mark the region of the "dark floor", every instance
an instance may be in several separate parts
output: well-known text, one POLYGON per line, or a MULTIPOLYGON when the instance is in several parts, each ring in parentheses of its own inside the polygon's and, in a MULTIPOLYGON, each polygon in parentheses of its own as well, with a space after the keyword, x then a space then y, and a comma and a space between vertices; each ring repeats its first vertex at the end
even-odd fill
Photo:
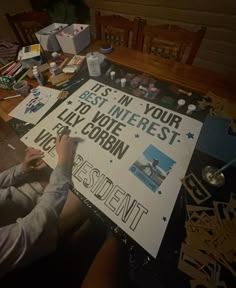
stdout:
POLYGON ((93 225, 92 229, 88 231, 85 238, 72 248, 65 245, 59 245, 59 246, 56 252, 24 269, 19 269, 7 274, 0 282, 0 287, 18 287, 23 284, 23 288, 34 287, 42 287, 47 285, 47 287, 51 284, 55 287, 62 287, 60 286, 68 287, 70 284, 76 287, 80 287, 87 270, 104 239, 104 233, 102 233, 99 226, 93 225))

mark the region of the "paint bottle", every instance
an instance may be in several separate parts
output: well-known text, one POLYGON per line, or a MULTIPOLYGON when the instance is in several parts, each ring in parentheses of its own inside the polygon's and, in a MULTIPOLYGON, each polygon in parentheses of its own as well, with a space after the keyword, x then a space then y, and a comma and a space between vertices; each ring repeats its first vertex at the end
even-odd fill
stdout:
POLYGON ((33 72, 32 70, 35 79, 36 79, 39 85, 42 86, 44 85, 44 79, 43 74, 39 71, 37 66, 34 66, 33 68, 33 72))
POLYGON ((61 70, 57 65, 55 62, 51 62, 50 65, 50 73, 54 76, 60 74, 61 70))
POLYGON ((55 60, 60 59, 61 54, 60 56, 60 54, 56 52, 52 52, 51 55, 54 61, 55 60))
POLYGON ((88 54, 86 58, 87 59, 87 63, 89 74, 92 77, 96 77, 101 76, 101 69, 99 57, 94 53, 92 52, 88 54))

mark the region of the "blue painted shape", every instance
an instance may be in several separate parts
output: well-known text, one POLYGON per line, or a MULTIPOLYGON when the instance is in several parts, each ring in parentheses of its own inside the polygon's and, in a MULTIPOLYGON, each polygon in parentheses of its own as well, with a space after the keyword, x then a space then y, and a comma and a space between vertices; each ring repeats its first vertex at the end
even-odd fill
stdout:
MULTIPOLYGON (((196 147, 199 151, 203 152, 220 160, 226 162, 228 162, 236 157, 236 136, 229 135, 228 132, 230 121, 231 120, 215 116, 207 116, 201 131, 196 147)), ((234 165, 236 168, 236 163, 234 165)))

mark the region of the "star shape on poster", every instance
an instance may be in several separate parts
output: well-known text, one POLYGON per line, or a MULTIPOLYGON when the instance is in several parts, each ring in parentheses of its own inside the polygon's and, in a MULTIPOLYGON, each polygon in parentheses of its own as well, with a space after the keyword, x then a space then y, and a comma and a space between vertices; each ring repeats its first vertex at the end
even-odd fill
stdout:
POLYGON ((187 139, 194 139, 194 134, 190 132, 189 132, 185 135, 189 138, 187 139))
POLYGON ((69 100, 67 103, 69 105, 71 105, 73 102, 69 100))
POLYGON ((135 134, 135 138, 139 138, 141 136, 139 134, 135 134))

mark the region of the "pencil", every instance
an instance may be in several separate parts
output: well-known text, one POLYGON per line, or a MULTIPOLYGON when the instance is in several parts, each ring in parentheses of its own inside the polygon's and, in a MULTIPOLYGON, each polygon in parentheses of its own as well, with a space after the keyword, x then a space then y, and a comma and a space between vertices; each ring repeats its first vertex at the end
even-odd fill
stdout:
POLYGON ((20 66, 19 69, 11 76, 15 78, 18 74, 22 72, 23 68, 24 67, 20 66))
POLYGON ((7 74, 7 76, 11 75, 10 76, 14 74, 16 70, 20 69, 18 68, 22 66, 21 65, 20 63, 17 63, 7 74))
POLYGON ((16 98, 21 96, 23 95, 18 94, 16 95, 5 97, 0 99, 0 101, 11 99, 16 98))
POLYGON ((14 68, 17 64, 15 61, 14 63, 10 65, 7 69, 2 72, 2 75, 6 75, 10 70, 14 68))
POLYGON ((24 79, 28 73, 28 69, 17 81, 17 83, 24 79))
POLYGON ((15 61, 12 61, 8 63, 7 64, 0 68, 0 71, 6 68, 14 62, 15 61))

